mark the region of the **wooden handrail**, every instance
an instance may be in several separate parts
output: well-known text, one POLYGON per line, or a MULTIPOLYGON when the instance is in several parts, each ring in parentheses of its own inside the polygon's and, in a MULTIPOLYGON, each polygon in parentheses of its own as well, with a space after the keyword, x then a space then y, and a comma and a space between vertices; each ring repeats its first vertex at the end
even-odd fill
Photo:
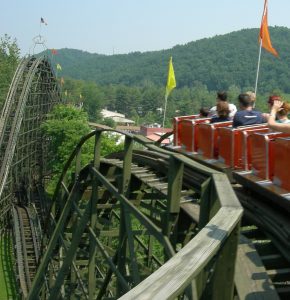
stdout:
MULTIPOLYGON (((199 298, 204 291, 197 284, 198 278, 214 259, 216 260, 216 265, 210 289, 220 284, 224 285, 228 284, 228 288, 222 288, 219 292, 219 299, 231 299, 233 292, 233 278, 236 253, 238 241, 238 232, 243 210, 225 174, 202 165, 180 154, 173 153, 167 150, 157 147, 153 142, 142 136, 135 136, 114 130, 106 129, 102 128, 92 132, 82 138, 69 159, 64 169, 55 193, 54 199, 56 199, 60 185, 64 177, 67 170, 82 146, 87 140, 106 131, 114 131, 126 136, 127 143, 131 140, 139 143, 151 150, 156 151, 166 157, 170 156, 199 174, 202 174, 207 179, 207 185, 200 189, 209 194, 202 199, 203 220, 200 224, 200 231, 192 240, 155 272, 126 294, 119 299, 173 299, 184 292, 188 294, 189 286, 191 291, 191 298, 199 298), (231 256, 225 271, 220 267, 226 265, 224 260, 227 255, 231 256)), ((206 282, 202 282, 203 288, 206 282)))
POLYGON ((222 207, 219 211, 203 229, 184 247, 168 261, 150 276, 141 282, 141 283, 119 299, 125 300, 134 299, 134 300, 138 299, 142 300, 149 299, 173 299, 181 293, 194 279, 203 269, 207 264, 219 251, 231 232, 235 229, 241 218, 243 212, 242 208, 232 207, 222 207))

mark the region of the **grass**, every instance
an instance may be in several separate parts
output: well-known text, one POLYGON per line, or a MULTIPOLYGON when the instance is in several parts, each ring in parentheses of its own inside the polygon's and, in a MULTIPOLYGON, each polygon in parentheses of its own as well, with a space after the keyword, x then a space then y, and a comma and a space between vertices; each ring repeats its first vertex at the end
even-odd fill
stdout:
POLYGON ((17 286, 13 267, 14 263, 13 248, 13 243, 12 236, 10 231, 4 231, 0 236, 0 300, 19 299, 17 290, 17 286))

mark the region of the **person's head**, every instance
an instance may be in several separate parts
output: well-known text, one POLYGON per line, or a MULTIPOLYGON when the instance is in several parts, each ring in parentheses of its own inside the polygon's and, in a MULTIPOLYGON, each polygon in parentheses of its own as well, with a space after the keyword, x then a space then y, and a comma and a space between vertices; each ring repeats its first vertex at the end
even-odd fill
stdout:
POLYGON ((241 110, 242 109, 247 109, 252 107, 253 106, 253 102, 250 97, 247 93, 243 93, 245 94, 240 94, 238 97, 239 102, 241 110))
POLYGON ((267 102, 270 107, 272 107, 275 100, 282 101, 280 96, 276 95, 273 95, 269 96, 269 97, 267 102))
POLYGON ((246 94, 248 94, 252 102, 254 102, 256 100, 256 96, 255 92, 249 91, 247 91, 246 94))
POLYGON ((286 102, 283 102, 283 104, 281 108, 277 113, 278 120, 279 119, 283 119, 287 118, 288 115, 290 111, 290 104, 286 102))
POLYGON ((230 112, 229 108, 229 104, 225 101, 221 101, 217 103, 217 113, 218 117, 222 118, 226 118, 228 117, 230 112))
POLYGON ((202 117, 208 117, 210 110, 208 107, 201 107, 199 113, 201 118, 202 117))
POLYGON ((227 101, 227 93, 224 91, 220 91, 218 92, 217 93, 217 99, 216 97, 217 102, 221 101, 225 101, 223 102, 227 101))

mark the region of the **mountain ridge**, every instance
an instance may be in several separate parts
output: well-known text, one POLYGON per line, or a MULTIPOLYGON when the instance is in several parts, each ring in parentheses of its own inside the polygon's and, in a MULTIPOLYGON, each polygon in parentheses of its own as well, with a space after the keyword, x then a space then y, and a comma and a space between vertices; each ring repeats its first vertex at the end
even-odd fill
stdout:
MULTIPOLYGON (((172 55, 177 85, 177 87, 190 87, 199 82, 206 85, 209 90, 226 89, 233 84, 243 89, 253 88, 255 81, 259 48, 258 39, 259 28, 237 30, 227 34, 192 41, 182 45, 177 45, 169 49, 155 51, 135 52, 124 54, 107 55, 87 52, 82 50, 64 48, 58 50, 58 54, 53 57, 54 61, 62 65, 62 76, 80 80, 92 81, 101 85, 120 84, 131 86, 143 86, 147 84, 153 84, 159 86, 164 86, 166 81, 168 61, 172 55)), ((278 59, 269 53, 263 50, 260 70, 259 89, 264 92, 278 88, 288 93, 290 92, 288 81, 290 77, 290 28, 275 26, 277 27, 269 27, 272 43, 280 55, 278 59)))

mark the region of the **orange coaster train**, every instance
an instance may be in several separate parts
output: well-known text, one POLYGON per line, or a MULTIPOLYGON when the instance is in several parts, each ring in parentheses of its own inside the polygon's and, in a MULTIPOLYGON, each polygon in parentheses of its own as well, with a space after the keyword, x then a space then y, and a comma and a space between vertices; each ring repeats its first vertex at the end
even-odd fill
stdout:
POLYGON ((182 116, 173 118, 174 137, 172 150, 181 152, 195 160, 216 169, 227 173, 232 183, 240 184, 254 193, 258 193, 264 197, 266 201, 273 201, 284 209, 290 210, 290 180, 289 176, 290 168, 290 135, 279 132, 274 132, 269 129, 266 124, 261 124, 232 128, 232 122, 209 123, 210 118, 201 118, 197 115, 182 116))

